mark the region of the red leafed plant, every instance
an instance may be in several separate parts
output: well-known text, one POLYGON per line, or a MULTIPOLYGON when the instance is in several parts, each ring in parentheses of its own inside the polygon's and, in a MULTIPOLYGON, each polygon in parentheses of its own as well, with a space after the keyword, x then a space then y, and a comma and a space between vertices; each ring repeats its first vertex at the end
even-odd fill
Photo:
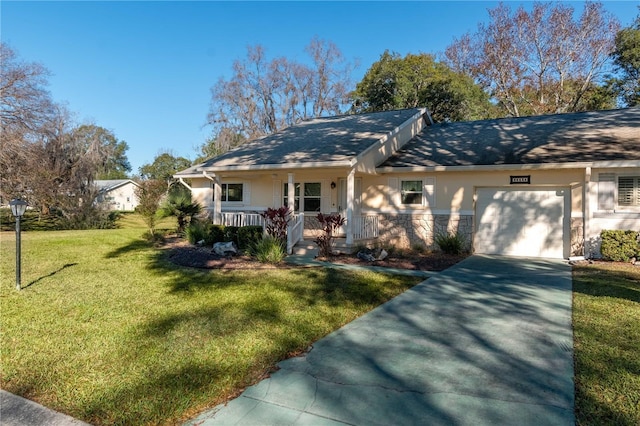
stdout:
POLYGON ((286 244, 288 223, 291 218, 291 213, 288 207, 284 206, 276 209, 270 208, 260 214, 265 220, 265 226, 267 234, 275 238, 282 243, 286 244))
POLYGON ((339 214, 326 214, 318 213, 317 218, 322 227, 323 233, 317 237, 314 241, 319 247, 319 256, 323 257, 327 257, 332 254, 333 238, 334 232, 346 223, 346 219, 339 214))

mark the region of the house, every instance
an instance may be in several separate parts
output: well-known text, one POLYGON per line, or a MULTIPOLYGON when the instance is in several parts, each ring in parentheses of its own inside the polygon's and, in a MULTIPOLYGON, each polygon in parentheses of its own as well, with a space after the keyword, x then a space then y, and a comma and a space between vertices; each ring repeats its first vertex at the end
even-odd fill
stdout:
POLYGON ((131 211, 135 210, 138 204, 138 199, 135 193, 135 188, 139 186, 137 183, 129 179, 122 179, 118 180, 96 180, 94 183, 99 191, 97 202, 105 206, 108 210, 131 211))
POLYGON ((640 108, 625 109, 465 122, 434 124, 425 108, 311 119, 249 143, 176 174, 176 178, 192 189, 193 197, 207 209, 216 223, 236 225, 259 221, 257 213, 269 207, 289 206, 296 213, 290 244, 317 228, 316 214, 335 212, 344 215, 347 221, 343 231, 347 248, 362 244, 433 247, 436 234, 461 233, 475 253, 562 258, 599 255, 599 234, 602 229, 640 229, 640 108))

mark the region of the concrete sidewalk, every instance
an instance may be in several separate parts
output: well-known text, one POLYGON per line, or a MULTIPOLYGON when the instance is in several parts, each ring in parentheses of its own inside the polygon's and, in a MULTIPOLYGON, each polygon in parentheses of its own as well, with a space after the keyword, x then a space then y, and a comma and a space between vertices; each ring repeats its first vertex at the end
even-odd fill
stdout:
POLYGON ((281 362, 279 371, 247 390, 237 398, 200 415, 186 424, 193 425, 246 424, 299 425, 416 425, 484 425, 507 424, 530 425, 574 425, 573 342, 571 323, 571 268, 562 261, 474 255, 442 273, 431 278, 317 342, 306 355, 281 362))
POLYGON ((47 408, 34 402, 0 389, 0 425, 6 426, 89 426, 88 424, 63 414, 47 408))

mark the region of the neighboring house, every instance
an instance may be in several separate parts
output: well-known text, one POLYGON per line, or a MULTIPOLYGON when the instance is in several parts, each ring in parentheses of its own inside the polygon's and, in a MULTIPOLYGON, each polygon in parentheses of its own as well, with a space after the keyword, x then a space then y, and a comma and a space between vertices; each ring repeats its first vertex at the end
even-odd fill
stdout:
POLYGON ((139 186, 137 183, 129 179, 123 179, 119 180, 97 180, 93 182, 99 190, 99 194, 97 198, 97 202, 106 206, 108 210, 131 211, 135 210, 138 204, 138 199, 135 193, 135 188, 139 186))
POLYGON ((307 232, 317 227, 316 213, 339 212, 348 219, 343 232, 348 247, 364 244, 433 247, 435 235, 458 232, 465 237, 474 252, 523 256, 566 258, 572 256, 599 256, 599 232, 604 229, 640 229, 640 107, 616 110, 452 123, 433 124, 426 110, 417 109, 313 119, 303 122, 272 135, 244 144, 234 150, 178 173, 174 176, 191 188, 194 198, 211 211, 214 222, 235 225, 256 221, 257 213, 269 207, 289 206, 297 212, 296 224, 307 232))

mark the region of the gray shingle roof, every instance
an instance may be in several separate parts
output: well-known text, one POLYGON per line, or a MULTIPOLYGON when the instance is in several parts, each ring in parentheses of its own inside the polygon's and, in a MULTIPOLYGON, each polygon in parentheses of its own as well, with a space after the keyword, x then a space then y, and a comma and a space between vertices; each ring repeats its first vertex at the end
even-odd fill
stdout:
POLYGON ((640 108, 625 109, 539 116, 438 124, 426 127, 400 150, 383 163, 379 167, 452 166, 517 164, 558 163, 624 160, 640 160, 640 108))
MULTIPOLYGON (((131 181, 131 179, 117 179, 113 180, 95 180, 94 183, 97 188, 101 191, 109 191, 117 187, 127 183, 131 181)), ((132 181, 134 184, 136 183, 132 181)))
POLYGON ((348 115, 310 119, 268 136, 244 144, 237 148, 222 155, 208 160, 198 166, 205 169, 212 168, 240 166, 259 166, 324 162, 338 162, 351 160, 386 135, 418 113, 421 109, 408 109, 403 110, 353 115, 348 115))

